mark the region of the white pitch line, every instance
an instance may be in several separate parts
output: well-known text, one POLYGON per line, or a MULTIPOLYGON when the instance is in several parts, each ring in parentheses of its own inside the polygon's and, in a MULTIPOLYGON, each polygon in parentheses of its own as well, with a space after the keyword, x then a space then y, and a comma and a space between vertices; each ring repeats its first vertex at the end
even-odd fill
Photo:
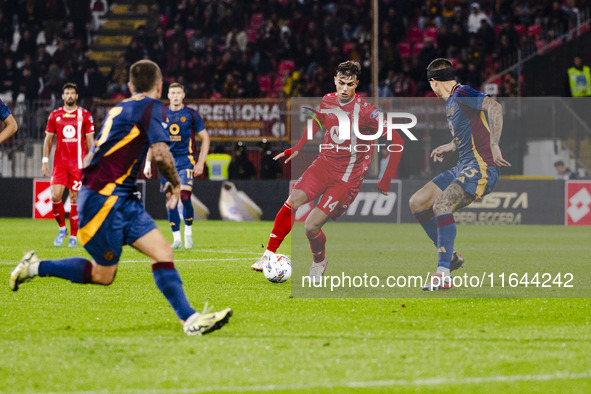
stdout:
POLYGON ((331 389, 338 388, 362 388, 385 387, 405 387, 425 386, 478 384, 498 382, 506 383, 528 381, 540 381, 586 379, 591 377, 591 371, 574 374, 564 373, 537 375, 503 375, 486 377, 446 378, 435 378, 408 380, 404 379, 396 380, 384 380, 317 384, 277 385, 229 386, 216 386, 193 388, 161 389, 130 389, 114 391, 107 389, 103 390, 60 392, 49 392, 43 394, 76 394, 135 393, 146 394, 199 393, 222 392, 267 392, 276 391, 299 390, 331 389))

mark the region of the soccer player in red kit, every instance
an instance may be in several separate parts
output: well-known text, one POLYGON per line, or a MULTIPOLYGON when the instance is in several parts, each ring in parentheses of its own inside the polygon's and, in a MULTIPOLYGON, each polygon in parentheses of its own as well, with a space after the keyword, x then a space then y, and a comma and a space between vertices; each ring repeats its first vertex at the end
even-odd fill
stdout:
MULTIPOLYGON (((327 265, 325 254, 326 237, 321 228, 331 217, 334 221, 344 213, 356 197, 370 165, 375 141, 357 141, 355 134, 351 129, 351 139, 341 140, 339 134, 339 120, 336 113, 326 113, 325 110, 345 111, 352 126, 356 116, 360 133, 367 135, 386 134, 379 130, 380 111, 355 93, 361 68, 358 62, 347 61, 338 65, 334 80, 337 91, 324 96, 320 104, 320 110, 327 128, 323 143, 319 155, 310 166, 297 181, 289 197, 277 214, 267 248, 263 256, 250 267, 258 271, 262 270, 266 259, 277 250, 293 226, 292 216, 300 206, 321 196, 320 200, 305 220, 305 230, 313 256, 313 263, 310 269, 310 277, 315 281, 321 280, 327 265), (368 151, 360 152, 355 149, 358 143, 369 145, 368 151)), ((396 131, 392 131, 390 145, 396 147, 390 155, 390 159, 384 175, 378 184, 379 191, 386 195, 392 179, 396 172, 401 157, 404 142, 396 131)), ((306 132, 297 145, 275 156, 276 160, 286 155, 286 163, 295 158, 306 142, 306 132)))
POLYGON ((90 150, 93 144, 94 134, 93 118, 88 110, 77 106, 78 93, 76 83, 66 83, 62 89, 63 106, 51 112, 48 121, 43 149, 42 170, 43 176, 50 176, 49 159, 52 148, 54 136, 56 137, 56 149, 53 162, 53 170, 51 174, 51 194, 53 206, 53 213, 59 226, 59 232, 54 241, 54 246, 61 246, 67 234, 65 219, 65 212, 62 199, 65 188, 69 189, 71 208, 69 219, 70 223, 70 237, 68 247, 77 247, 76 237, 78 229, 77 198, 81 183, 81 173, 86 152, 90 150))

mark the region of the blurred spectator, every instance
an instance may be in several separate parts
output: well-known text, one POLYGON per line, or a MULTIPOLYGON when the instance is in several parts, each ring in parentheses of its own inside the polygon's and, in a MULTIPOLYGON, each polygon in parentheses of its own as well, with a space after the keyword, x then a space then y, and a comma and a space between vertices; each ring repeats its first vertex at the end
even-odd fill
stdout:
POLYGON ((254 179, 256 176, 256 170, 252 162, 247 158, 246 147, 243 141, 236 144, 234 155, 235 154, 234 158, 229 167, 229 179, 238 179, 243 180, 254 179))
POLYGON ((481 22, 484 20, 489 22, 488 18, 484 12, 480 9, 480 5, 474 1, 470 7, 471 12, 468 18, 467 27, 468 33, 476 35, 481 27, 481 22))
MULTIPOLYGON (((36 100, 39 96, 40 84, 37 76, 32 68, 26 65, 22 70, 20 78, 18 79, 18 83, 16 91, 17 95, 24 94, 25 101, 36 100)), ((13 94, 13 98, 16 100, 14 93, 13 94)))
POLYGON ((129 66, 136 62, 136 61, 140 60, 144 58, 144 49, 139 45, 138 39, 135 38, 131 40, 130 46, 126 49, 125 54, 125 61, 129 66))
POLYGON ((283 171, 281 164, 276 160, 273 159, 274 156, 271 147, 271 143, 267 139, 263 139, 259 146, 261 152, 260 173, 260 179, 279 179, 282 177, 283 171))
POLYGON ((397 73, 392 83, 393 89, 393 97, 415 97, 417 92, 416 89, 416 85, 413 79, 409 77, 406 73, 397 73))
POLYGON ((4 63, 0 71, 0 92, 5 93, 10 91, 14 93, 16 88, 16 83, 18 76, 18 70, 14 62, 13 58, 8 56, 4 58, 4 63))
POLYGON ((495 43, 495 35, 494 30, 487 20, 482 19, 480 28, 478 31, 477 36, 483 46, 483 50, 485 54, 490 54, 493 52, 495 43))
POLYGON ((259 84, 253 72, 248 72, 244 81, 239 89, 239 96, 243 98, 255 98, 260 96, 259 84))
POLYGON ((577 179, 577 174, 571 171, 565 164, 562 160, 561 160, 554 162, 554 166, 556 171, 555 179, 558 180, 564 180, 577 179))
POLYGON ((109 74, 108 80, 109 82, 108 93, 112 96, 119 94, 125 94, 127 91, 127 84, 128 80, 127 75, 127 71, 128 67, 125 61, 125 56, 119 56, 118 60, 113 66, 109 74))
POLYGON ((589 66, 583 65, 583 60, 581 55, 576 55, 573 60, 573 66, 567 70, 571 97, 587 97, 591 96, 591 74, 589 66))
POLYGON ((206 163, 208 170, 208 178, 211 180, 225 180, 229 179, 229 168, 231 161, 231 155, 227 154, 224 149, 223 145, 216 145, 214 153, 210 153, 206 158, 206 163))

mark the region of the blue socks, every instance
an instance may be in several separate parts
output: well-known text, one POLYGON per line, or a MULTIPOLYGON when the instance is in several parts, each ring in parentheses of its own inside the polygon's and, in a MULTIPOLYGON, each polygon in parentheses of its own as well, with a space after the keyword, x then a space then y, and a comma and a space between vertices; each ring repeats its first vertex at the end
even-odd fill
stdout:
POLYGON ((191 199, 183 199, 181 200, 183 207, 183 213, 184 217, 185 225, 190 226, 192 225, 194 214, 194 210, 191 199))
POLYGON ((429 209, 415 214, 414 215, 417 219, 430 239, 431 239, 435 246, 437 246, 437 240, 438 236, 437 227, 435 219, 433 209, 429 209))
POLYGON ((155 282, 160 291, 163 293, 174 310, 180 320, 185 320, 196 312, 189 303, 184 292, 181 279, 172 262, 159 262, 151 265, 155 282))
POLYGON ((180 231, 180 216, 178 211, 178 207, 176 208, 171 210, 170 208, 168 211, 168 217, 171 228, 173 232, 176 231, 180 231))
POLYGON ((61 278, 69 280, 74 283, 78 283, 82 284, 87 283, 92 283, 92 263, 87 259, 79 257, 72 258, 69 258, 57 260, 44 260, 39 263, 38 272, 38 276, 49 276, 61 278))
POLYGON ((454 247, 454 242, 456 234, 456 226, 453 214, 446 214, 435 217, 437 229, 437 247, 439 260, 438 261, 438 267, 441 267, 449 269, 454 247))

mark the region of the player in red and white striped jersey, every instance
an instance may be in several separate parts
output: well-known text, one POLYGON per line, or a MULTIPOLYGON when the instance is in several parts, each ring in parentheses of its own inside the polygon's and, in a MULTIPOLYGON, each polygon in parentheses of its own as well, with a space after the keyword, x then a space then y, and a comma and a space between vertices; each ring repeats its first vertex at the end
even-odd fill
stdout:
MULTIPOLYGON (((378 137, 386 134, 386 129, 380 129, 380 111, 361 97, 355 93, 361 68, 358 62, 348 61, 338 65, 334 80, 337 91, 324 96, 320 104, 319 115, 327 128, 319 155, 310 166, 297 181, 292 192, 283 206, 277 214, 267 248, 264 254, 251 268, 258 271, 262 270, 267 257, 276 251, 293 226, 292 216, 300 206, 310 201, 320 199, 305 221, 305 231, 310 243, 314 261, 310 270, 310 277, 314 280, 321 280, 327 265, 325 250, 326 237, 321 228, 330 219, 336 220, 343 214, 355 199, 370 165, 373 152, 376 141, 358 139, 354 130, 355 125, 361 135, 378 137), (350 124, 350 139, 340 139, 340 118, 347 118, 350 124)), ((397 131, 392 131, 390 144, 398 147, 391 154, 386 170, 378 184, 380 193, 387 194, 392 179, 396 172, 402 153, 404 143, 397 131)), ((275 158, 287 157, 286 163, 293 159, 299 152, 307 141, 307 133, 306 132, 294 147, 279 154, 275 158)))
POLYGON ((86 154, 92 147, 94 138, 94 128, 93 119, 89 111, 77 105, 78 94, 76 83, 66 83, 62 89, 62 98, 64 102, 64 106, 52 111, 49 117, 46 129, 46 135, 43 148, 42 170, 43 176, 50 176, 49 159, 52 150, 54 135, 56 139, 56 149, 53 162, 53 170, 51 174, 51 191, 54 215, 59 226, 59 232, 54 242, 54 246, 61 246, 67 234, 65 222, 65 212, 62 199, 65 188, 69 189, 71 206, 70 217, 70 238, 68 246, 73 247, 77 246, 76 236, 78 228, 77 197, 81 184, 81 174, 86 154))

